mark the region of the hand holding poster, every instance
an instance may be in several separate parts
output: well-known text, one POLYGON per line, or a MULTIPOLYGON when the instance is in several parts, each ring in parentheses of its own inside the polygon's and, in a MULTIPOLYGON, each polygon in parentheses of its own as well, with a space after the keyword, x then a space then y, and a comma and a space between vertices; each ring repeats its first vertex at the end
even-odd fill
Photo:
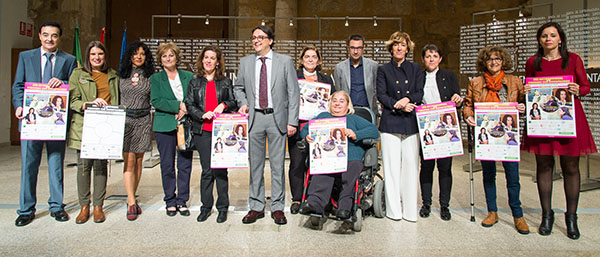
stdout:
MULTIPOLYGON (((243 114, 215 114, 215 117, 213 121, 211 155, 211 168, 217 169, 234 168, 248 168, 248 129, 247 131, 248 120, 247 116, 243 114)), ((205 151, 208 149, 197 149, 200 151, 205 151)))
POLYGON ((65 140, 66 134, 66 125, 68 108, 69 90, 69 85, 63 84, 59 87, 54 88, 50 87, 46 84, 40 83, 31 83, 27 82, 25 85, 23 107, 23 113, 25 117, 21 123, 21 140, 65 140))
POLYGON ((346 117, 340 118, 332 118, 313 120, 309 120, 309 136, 314 139, 310 146, 310 150, 309 154, 310 158, 310 174, 328 174, 345 172, 347 169, 347 160, 348 142, 345 134, 346 124, 346 117))
POLYGON ((475 154, 476 160, 501 161, 510 161, 517 162, 520 160, 519 139, 519 131, 517 103, 515 102, 498 103, 494 102, 485 102, 483 103, 475 103, 475 119, 476 123, 475 132, 475 154))
POLYGON ((125 122, 125 109, 117 106, 107 106, 105 107, 88 107, 85 109, 82 133, 82 138, 80 158, 85 159, 122 159, 125 122))
POLYGON ((456 106, 454 102, 449 101, 440 103, 417 106, 415 110, 419 128, 420 137, 424 160, 443 158, 455 156, 463 154, 463 149, 460 128, 458 121, 456 110, 456 106))
POLYGON ((531 137, 576 137, 575 113, 574 108, 574 96, 568 90, 568 85, 573 82, 573 78, 570 74, 569 76, 543 77, 538 77, 526 78, 526 84, 532 86, 526 97, 527 129, 527 135, 531 137))
POLYGON ((331 93, 331 85, 325 83, 315 82, 310 82, 303 79, 299 79, 298 81, 300 89, 300 97, 299 120, 309 120, 315 117, 320 113, 328 110, 329 103, 328 100, 331 93))

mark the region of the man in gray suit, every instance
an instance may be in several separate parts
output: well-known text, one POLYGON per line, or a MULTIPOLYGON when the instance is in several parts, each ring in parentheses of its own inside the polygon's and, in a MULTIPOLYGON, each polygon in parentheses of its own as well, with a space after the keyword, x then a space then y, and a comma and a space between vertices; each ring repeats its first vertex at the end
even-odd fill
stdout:
POLYGON ((350 57, 336 65, 334 73, 334 78, 338 89, 344 90, 349 93, 354 106, 360 106, 369 107, 377 116, 378 110, 376 96, 376 79, 378 66, 377 62, 363 56, 365 46, 364 41, 364 37, 360 35, 351 35, 347 41, 347 47, 350 57))
POLYGON ((272 28, 265 26, 258 26, 252 30, 252 45, 256 53, 245 57, 241 59, 238 73, 234 88, 235 97, 240 107, 239 112, 248 114, 250 171, 249 202, 250 211, 242 220, 244 224, 253 223, 258 219, 264 217, 265 197, 264 180, 265 151, 266 139, 268 138, 269 157, 271 170, 271 215, 275 223, 281 225, 287 223, 283 210, 285 205, 285 180, 284 173, 285 141, 286 136, 292 136, 297 132, 299 108, 299 88, 293 62, 289 56, 279 54, 271 50, 274 43, 274 33, 272 28))

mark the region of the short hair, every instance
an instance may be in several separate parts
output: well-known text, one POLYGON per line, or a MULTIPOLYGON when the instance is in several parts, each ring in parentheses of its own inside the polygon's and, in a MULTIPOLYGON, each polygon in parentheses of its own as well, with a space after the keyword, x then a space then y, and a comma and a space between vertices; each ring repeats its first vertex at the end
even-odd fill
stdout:
POLYGON ((354 40, 357 41, 362 41, 364 45, 365 43, 365 39, 362 35, 358 34, 352 34, 354 35, 350 35, 347 40, 347 44, 348 46, 350 45, 350 41, 354 40))
POLYGON ((331 113, 332 109, 332 105, 331 102, 334 96, 338 94, 342 94, 344 96, 348 103, 348 114, 354 114, 355 112, 351 99, 348 93, 344 90, 339 90, 331 94, 329 101, 330 101, 330 103, 327 111, 331 113))
POLYGON ((198 72, 198 77, 203 77, 205 74, 205 70, 202 62, 205 55, 206 51, 212 51, 216 53, 217 60, 217 64, 215 68, 215 80, 219 81, 224 79, 225 77, 224 73, 225 67, 225 62, 222 51, 221 51, 219 47, 215 45, 209 45, 204 47, 198 56, 196 63, 197 68, 198 72))
POLYGON ((424 46, 422 50, 422 58, 424 58, 426 54, 427 51, 433 51, 437 52, 440 57, 442 57, 442 53, 440 49, 434 44, 428 44, 424 46))
POLYGON ((266 34, 268 38, 273 40, 273 41, 270 45, 270 46, 272 49, 275 44, 275 34, 273 28, 263 25, 261 25, 256 27, 251 31, 252 35, 257 29, 262 31, 266 34))
POLYGON ((100 70, 101 72, 105 72, 107 71, 109 67, 108 62, 109 58, 108 57, 108 53, 106 50, 105 46, 99 41, 93 41, 88 44, 88 45, 86 49, 85 54, 83 57, 83 62, 82 66, 83 70, 91 74, 93 69, 92 68, 90 61, 89 54, 90 56, 91 49, 95 47, 98 48, 104 52, 104 62, 100 70))
POLYGON ((494 53, 498 54, 503 60, 503 64, 501 68, 503 70, 508 70, 512 69, 513 65, 512 59, 507 49, 503 47, 497 46, 488 46, 483 48, 478 52, 478 56, 476 62, 476 67, 479 72, 487 72, 487 67, 486 63, 490 56, 494 53))
POLYGON ((39 26, 39 30, 38 33, 41 33, 43 27, 50 26, 58 28, 59 32, 59 36, 62 36, 62 30, 61 25, 53 21, 47 21, 43 23, 39 26))
POLYGON ((162 66, 162 62, 161 57, 163 54, 169 50, 172 50, 176 58, 176 64, 179 64, 182 59, 182 54, 180 49, 175 43, 171 42, 166 42, 168 43, 163 43, 159 44, 158 49, 157 47, 156 59, 159 65, 162 66))
POLYGON ((397 43, 404 41, 406 42, 408 50, 406 54, 412 52, 415 47, 414 43, 410 38, 409 34, 402 32, 396 31, 390 36, 389 40, 385 42, 386 49, 387 49, 389 53, 392 53, 392 46, 397 43))
POLYGON ((305 54, 308 50, 313 50, 316 52, 318 59, 317 64, 316 71, 320 71, 322 68, 322 56, 316 46, 312 45, 307 45, 302 49, 299 57, 298 66, 297 66, 299 71, 301 69, 304 67, 303 62, 303 58, 305 54))

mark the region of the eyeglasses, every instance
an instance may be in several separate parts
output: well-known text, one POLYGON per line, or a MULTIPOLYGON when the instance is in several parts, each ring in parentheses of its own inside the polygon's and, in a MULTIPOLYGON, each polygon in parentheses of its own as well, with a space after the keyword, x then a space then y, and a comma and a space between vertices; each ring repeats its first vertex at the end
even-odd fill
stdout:
POLYGON ((352 51, 362 50, 365 48, 361 46, 362 47, 355 47, 351 46, 348 48, 352 51))
POLYGON ((255 36, 251 37, 252 42, 253 41, 255 40, 259 40, 261 41, 265 39, 266 39, 270 38, 268 36, 264 36, 260 35, 262 36, 255 36))
POLYGON ((498 63, 503 61, 503 59, 501 58, 490 58, 486 60, 488 61, 486 62, 490 63, 494 62, 498 63))

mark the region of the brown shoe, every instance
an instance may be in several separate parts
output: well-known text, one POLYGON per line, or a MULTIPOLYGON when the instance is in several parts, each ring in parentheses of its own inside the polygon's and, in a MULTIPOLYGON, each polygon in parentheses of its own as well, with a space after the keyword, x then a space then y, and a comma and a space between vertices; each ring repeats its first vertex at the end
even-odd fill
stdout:
POLYGON ((104 213, 102 209, 102 206, 94 206, 93 214, 94 216, 94 222, 97 223, 101 223, 105 221, 105 217, 104 213))
POLYGON ((498 217, 497 212, 488 212, 488 214, 486 218, 482 221, 481 225, 484 227, 491 227, 498 222, 498 217))
POLYGON ((265 217, 264 216, 264 211, 257 211, 251 210, 243 217, 242 221, 245 225, 246 224, 254 223, 257 219, 265 217))
POLYGON ((514 223, 517 230, 520 234, 528 234, 529 232, 529 228, 524 218, 522 217, 518 218, 514 218, 514 223))
POLYGON ((82 224, 88 221, 90 212, 90 206, 88 205, 84 205, 80 207, 82 208, 81 209, 79 214, 76 218, 76 223, 78 224, 82 224))
POLYGON ((271 217, 272 217, 275 223, 276 224, 281 225, 285 225, 287 222, 287 220, 283 212, 284 211, 279 210, 271 213, 271 217))

